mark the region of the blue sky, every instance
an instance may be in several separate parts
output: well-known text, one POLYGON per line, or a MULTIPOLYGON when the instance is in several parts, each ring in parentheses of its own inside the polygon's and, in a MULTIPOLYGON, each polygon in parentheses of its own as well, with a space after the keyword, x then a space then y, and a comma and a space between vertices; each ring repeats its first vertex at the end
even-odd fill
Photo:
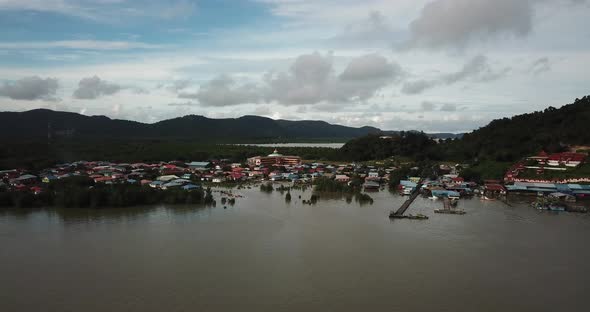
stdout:
POLYGON ((408 129, 460 132, 478 128, 493 119, 564 104, 589 93, 590 72, 584 69, 590 66, 590 3, 583 0, 218 0, 0 0, 0 110, 21 111, 37 108, 46 108, 149 122, 190 114, 221 118, 252 114, 285 119, 319 119, 352 126, 369 125, 391 130, 408 129))

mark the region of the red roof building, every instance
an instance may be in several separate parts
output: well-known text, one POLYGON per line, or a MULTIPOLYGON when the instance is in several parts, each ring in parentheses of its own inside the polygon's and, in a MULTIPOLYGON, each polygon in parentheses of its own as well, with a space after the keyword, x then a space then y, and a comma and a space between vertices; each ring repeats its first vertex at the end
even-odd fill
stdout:
POLYGON ((584 162, 587 156, 586 154, 566 152, 564 153, 558 153, 550 155, 547 160, 547 164, 550 166, 559 166, 564 165, 568 167, 574 167, 578 166, 584 162))

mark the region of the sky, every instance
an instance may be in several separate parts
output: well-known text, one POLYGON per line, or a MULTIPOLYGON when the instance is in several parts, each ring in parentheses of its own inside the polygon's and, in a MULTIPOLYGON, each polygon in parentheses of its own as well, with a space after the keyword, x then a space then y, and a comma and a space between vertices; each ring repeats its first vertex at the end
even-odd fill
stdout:
POLYGON ((19 111, 43 108, 146 122, 152 122, 192 114, 216 118, 233 118, 245 115, 259 115, 276 119, 319 120, 350 126, 374 126, 386 130, 421 130, 427 132, 466 132, 484 126, 491 120, 563 105, 590 93, 590 0, 163 0, 0 0, 0 111, 19 111))

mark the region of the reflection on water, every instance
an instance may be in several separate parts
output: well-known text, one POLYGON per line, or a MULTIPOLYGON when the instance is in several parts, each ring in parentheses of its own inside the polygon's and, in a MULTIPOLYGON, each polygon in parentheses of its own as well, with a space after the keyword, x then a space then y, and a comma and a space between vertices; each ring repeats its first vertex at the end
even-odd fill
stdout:
POLYGON ((423 221, 389 220, 388 212, 400 206, 404 198, 388 192, 372 193, 374 205, 347 204, 345 198, 321 198, 317 205, 303 205, 302 201, 310 198, 311 192, 292 191, 292 202, 286 203, 279 191, 267 194, 254 189, 234 191, 246 197, 237 199, 235 206, 204 207, 200 206, 163 206, 122 209, 98 209, 0 210, 0 274, 5 282, 0 284, 0 311, 319 311, 587 311, 590 307, 583 290, 590 281, 590 249, 586 248, 590 230, 589 215, 539 212, 529 207, 530 198, 513 198, 508 205, 498 201, 461 200, 458 206, 468 212, 464 216, 434 214, 433 210, 442 206, 441 202, 419 197, 407 212, 427 214, 431 219, 423 221))

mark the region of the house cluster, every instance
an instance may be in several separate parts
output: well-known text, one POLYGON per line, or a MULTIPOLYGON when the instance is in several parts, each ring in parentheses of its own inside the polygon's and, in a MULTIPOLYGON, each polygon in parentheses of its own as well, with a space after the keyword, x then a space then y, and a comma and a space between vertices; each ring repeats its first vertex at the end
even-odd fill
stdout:
POLYGON ((554 197, 559 197, 570 196, 573 198, 590 198, 590 185, 586 184, 566 183, 531 182, 514 182, 515 183, 506 186, 508 192, 516 194, 525 194, 550 195, 554 197))
POLYGON ((568 152, 551 154, 541 151, 540 153, 522 160, 513 165, 506 173, 504 177, 505 188, 508 193, 516 194, 549 195, 556 197, 586 198, 590 198, 590 176, 578 175, 565 175, 571 177, 565 178, 558 178, 548 179, 544 173, 551 172, 576 172, 580 166, 584 165, 587 159, 587 154, 568 152))
POLYGON ((194 173, 196 168, 182 162, 135 163, 118 163, 99 161, 77 161, 70 163, 59 164, 53 167, 44 169, 36 173, 19 169, 0 171, 0 187, 14 191, 30 191, 36 194, 42 193, 49 183, 71 177, 81 176, 91 178, 95 183, 110 184, 128 184, 147 185, 164 189, 177 187, 189 190, 201 187, 196 182, 194 173))
POLYGON ((439 176, 437 180, 428 180, 423 182, 423 191, 433 199, 447 198, 452 199, 458 199, 461 197, 466 197, 474 194, 474 190, 477 186, 477 184, 473 182, 467 182, 461 177, 456 174, 444 174, 439 176))
POLYGON ((366 189, 379 189, 381 183, 387 181, 389 173, 396 168, 381 168, 356 164, 338 165, 318 163, 303 164, 298 156, 283 156, 276 151, 268 156, 249 158, 246 163, 233 163, 225 159, 202 162, 183 162, 179 161, 148 163, 118 163, 102 161, 79 161, 61 164, 36 172, 17 169, 0 171, 0 189, 5 189, 19 191, 30 191, 37 194, 43 192, 49 183, 69 177, 80 176, 88 177, 98 184, 132 184, 166 190, 177 188, 187 190, 199 189, 203 183, 218 184, 228 182, 240 182, 265 180, 276 181, 287 181, 295 183, 311 183, 315 178, 322 177, 332 178, 341 183, 350 183, 353 177, 358 178, 366 189))
MULTIPOLYGON (((529 171, 534 171, 537 175, 541 175, 548 171, 566 171, 574 169, 584 164, 587 158, 587 154, 569 152, 550 154, 542 151, 537 155, 528 157, 518 162, 508 169, 504 177, 505 183, 524 182, 555 182, 553 181, 546 181, 542 179, 528 178, 522 177, 522 173, 529 171)), ((563 182, 590 182, 590 177, 586 177, 589 179, 584 179, 581 181, 560 181, 563 182)))

